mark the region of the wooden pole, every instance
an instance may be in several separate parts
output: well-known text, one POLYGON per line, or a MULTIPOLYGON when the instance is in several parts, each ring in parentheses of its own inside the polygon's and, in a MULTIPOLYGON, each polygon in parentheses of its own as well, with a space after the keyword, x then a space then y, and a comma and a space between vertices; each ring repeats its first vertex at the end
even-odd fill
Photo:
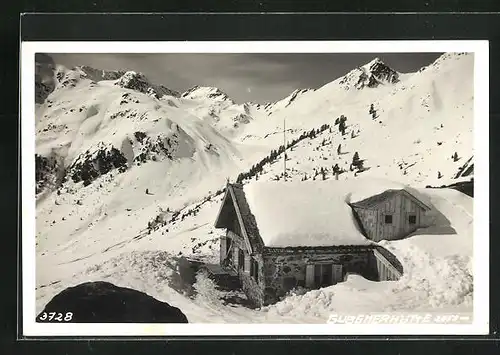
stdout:
POLYGON ((286 181, 286 127, 285 118, 284 116, 283 123, 283 133, 284 145, 283 143, 284 149, 284 181, 286 181))

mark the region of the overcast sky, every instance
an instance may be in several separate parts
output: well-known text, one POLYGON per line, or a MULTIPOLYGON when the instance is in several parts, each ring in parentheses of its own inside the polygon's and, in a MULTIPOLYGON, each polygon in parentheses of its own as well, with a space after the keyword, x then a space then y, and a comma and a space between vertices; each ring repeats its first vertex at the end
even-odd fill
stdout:
POLYGON ((59 54, 50 54, 56 63, 64 65, 70 68, 81 65, 87 65, 98 69, 117 70, 132 70, 144 73, 151 82, 164 85, 172 89, 182 92, 195 85, 217 87, 228 94, 231 98, 240 103, 250 101, 261 103, 276 101, 286 96, 297 88, 317 88, 345 74, 349 71, 378 57, 395 70, 402 72, 413 72, 433 62, 441 53, 399 53, 311 54, 135 54, 59 54))

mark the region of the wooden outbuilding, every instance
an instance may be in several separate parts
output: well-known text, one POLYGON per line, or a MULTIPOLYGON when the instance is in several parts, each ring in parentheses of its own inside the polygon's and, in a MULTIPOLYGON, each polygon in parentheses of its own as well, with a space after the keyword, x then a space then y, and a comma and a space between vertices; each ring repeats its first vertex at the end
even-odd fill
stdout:
POLYGON ((383 240, 391 240, 400 239, 410 234, 419 228, 427 226, 426 213, 432 208, 404 189, 391 189, 357 202, 350 204, 356 213, 358 217, 366 237, 377 242, 383 240))

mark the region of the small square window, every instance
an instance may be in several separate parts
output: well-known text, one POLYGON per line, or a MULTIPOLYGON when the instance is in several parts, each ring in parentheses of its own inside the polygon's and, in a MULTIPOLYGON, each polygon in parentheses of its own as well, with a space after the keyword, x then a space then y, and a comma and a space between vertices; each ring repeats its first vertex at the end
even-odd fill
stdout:
POLYGON ((416 215, 410 215, 409 218, 409 224, 416 224, 416 215))
POLYGON ((392 224, 392 215, 385 215, 385 224, 392 224))

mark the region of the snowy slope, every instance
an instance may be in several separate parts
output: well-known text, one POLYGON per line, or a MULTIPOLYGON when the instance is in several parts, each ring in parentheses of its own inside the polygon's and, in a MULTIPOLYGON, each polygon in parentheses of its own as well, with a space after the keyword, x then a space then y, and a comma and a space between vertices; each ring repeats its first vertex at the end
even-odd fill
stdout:
MULTIPOLYGON (((273 307, 266 313, 185 297, 169 280, 175 277, 175 258, 178 254, 216 261, 219 232, 212 227, 222 196, 220 192, 227 178, 234 180, 240 174, 263 162, 244 182, 251 188, 253 180, 271 181, 281 179, 283 171, 283 153, 263 161, 283 143, 283 120, 287 122, 287 142, 297 141, 287 152, 287 180, 334 179, 334 171, 339 171, 339 182, 362 178, 379 179, 380 185, 407 184, 420 188, 450 183, 464 164, 472 157, 473 55, 448 53, 418 73, 397 73, 377 59, 318 89, 296 91, 283 100, 267 106, 248 103, 238 104, 217 88, 195 88, 180 95, 162 85, 152 84, 141 73, 106 72, 86 67, 71 69, 54 66, 54 87, 36 110, 37 196, 36 234, 37 250, 37 310, 41 308, 58 290, 85 280, 103 279, 139 289, 179 307, 184 311, 192 306, 193 312, 188 318, 203 321, 255 322, 272 320, 278 322, 323 322, 323 314, 288 312, 273 307), (347 117, 345 135, 341 134, 334 120, 342 115, 347 117), (363 161, 364 169, 350 168, 355 151, 363 161), (330 126, 314 135, 298 138, 326 124, 330 126), (376 119, 369 112, 372 103, 376 113, 376 119), (459 159, 451 158, 456 151, 459 159)), ((451 245, 454 234, 445 233, 450 228, 443 226, 442 250, 427 249, 436 233, 420 234, 407 240, 385 246, 404 261, 406 266, 423 274, 437 268, 466 272, 471 255, 470 236, 467 219, 454 217, 471 207, 469 200, 432 189, 432 202, 460 233, 461 243, 451 245), (408 259, 412 247, 424 250, 417 259, 408 259), (427 270, 424 260, 431 260, 431 268, 427 270)), ((354 278, 333 291, 352 301, 352 307, 396 308, 415 307, 451 306, 469 310, 468 299, 457 306, 451 295, 432 305, 416 299, 412 289, 401 298, 387 296, 382 303, 379 291, 391 295, 393 284, 377 283, 368 287, 368 281, 354 278)), ((357 188, 350 197, 354 200, 365 193, 357 188)), ((302 297, 322 297, 321 290, 302 297)), ((428 289, 441 281, 433 279, 428 289)), ((294 307, 301 301, 292 297, 294 307)))
MULTIPOLYGON (((345 84, 359 82, 351 79, 352 72, 314 91, 304 93, 286 108, 272 114, 268 120, 256 122, 246 129, 245 133, 259 136, 275 144, 282 144, 283 119, 286 119, 287 141, 306 130, 315 129, 325 123, 333 124, 335 119, 344 114, 347 118, 345 135, 341 136, 335 126, 332 134, 324 134, 324 138, 329 139, 334 147, 327 147, 324 154, 312 153, 322 159, 326 155, 325 165, 333 163, 350 163, 353 153, 358 151, 361 158, 366 160, 366 166, 371 168, 366 173, 375 176, 387 177, 420 185, 437 184, 454 177, 460 165, 472 156, 473 150, 472 134, 473 92, 473 55, 450 54, 441 58, 424 70, 410 75, 399 76, 400 80, 394 84, 380 85, 373 89, 365 87, 361 89, 345 84), (337 157, 333 150, 342 145, 343 155, 337 157), (371 103, 376 111, 376 120, 369 113, 371 103), (453 161, 452 156, 456 151, 459 161, 453 161), (443 176, 438 180, 438 171, 443 176)), ((297 152, 296 154, 312 157, 310 152, 297 152)))
MULTIPOLYGON (((201 280, 198 285, 200 293, 194 297, 188 297, 180 286, 175 270, 175 251, 180 250, 186 255, 191 255, 184 242, 182 248, 179 244, 194 237, 203 238, 208 241, 217 236, 210 233, 210 225, 195 226, 194 220, 208 223, 217 212, 219 200, 211 203, 197 217, 189 217, 166 236, 160 232, 129 244, 122 249, 111 251, 105 259, 101 255, 93 259, 88 259, 79 265, 69 264, 57 273, 58 278, 51 278, 58 283, 49 286, 47 282, 39 289, 37 307, 41 307, 51 296, 65 287, 89 280, 102 279, 146 292, 181 308, 192 322, 217 322, 248 323, 258 322, 281 323, 324 323, 330 314, 337 312, 392 312, 396 311, 453 312, 470 315, 472 308, 472 275, 470 267, 472 256, 472 224, 470 213, 471 199, 453 190, 432 190, 420 191, 429 196, 436 209, 442 210, 448 221, 441 219, 432 230, 417 231, 416 235, 406 240, 386 242, 382 245, 397 255, 404 265, 405 273, 402 279, 396 282, 373 282, 356 275, 349 275, 346 281, 337 285, 305 293, 299 292, 274 305, 257 310, 223 304, 220 299, 222 293, 214 289, 209 280, 201 280), (459 234, 435 234, 450 226, 459 234), (440 239, 439 243, 426 241, 430 237, 440 239), (186 226, 193 226, 190 231, 185 230, 186 226)), ((201 253, 207 256, 211 254, 215 260, 218 244, 207 243, 201 253)))

